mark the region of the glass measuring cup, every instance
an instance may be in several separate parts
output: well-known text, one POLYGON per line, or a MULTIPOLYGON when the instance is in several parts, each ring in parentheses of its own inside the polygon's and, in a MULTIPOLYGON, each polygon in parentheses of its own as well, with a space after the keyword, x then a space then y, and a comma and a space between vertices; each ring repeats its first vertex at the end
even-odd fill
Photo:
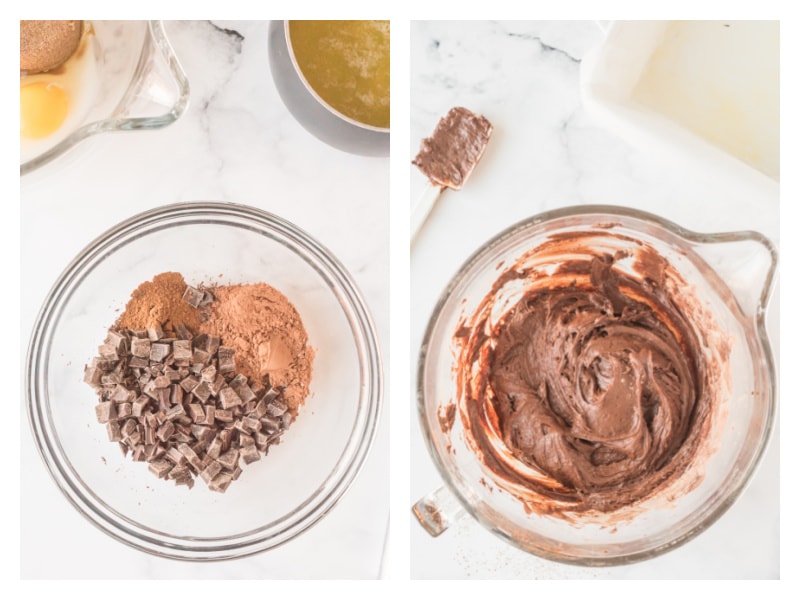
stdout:
POLYGON ((488 529, 522 549, 547 558, 584 565, 609 565, 633 562, 660 554, 696 536, 720 517, 737 498, 752 475, 765 448, 772 429, 776 404, 774 366, 763 320, 777 265, 777 252, 767 238, 755 232, 696 234, 649 213, 609 206, 583 206, 548 212, 517 224, 486 243, 465 263, 444 291, 429 322, 419 358, 417 390, 418 411, 426 444, 445 484, 415 504, 414 513, 428 532, 436 536, 450 526, 460 512, 468 513, 488 529), (586 518, 571 522, 558 517, 529 513, 510 487, 485 466, 466 438, 458 404, 457 357, 452 340, 465 315, 471 315, 504 270, 520 257, 558 233, 613 231, 635 241, 649 244, 674 266, 700 304, 712 314, 719 329, 730 339, 730 390, 715 417, 707 457, 698 468, 705 473, 697 486, 681 496, 672 487, 635 507, 631 514, 609 526, 600 519, 586 518))
POLYGON ((84 140, 105 132, 160 129, 176 121, 186 109, 189 97, 189 82, 167 38, 161 21, 91 21, 90 55, 91 77, 84 82, 87 95, 85 113, 66 130, 61 131, 34 145, 21 139, 20 162, 20 175, 25 175, 55 160, 84 140))

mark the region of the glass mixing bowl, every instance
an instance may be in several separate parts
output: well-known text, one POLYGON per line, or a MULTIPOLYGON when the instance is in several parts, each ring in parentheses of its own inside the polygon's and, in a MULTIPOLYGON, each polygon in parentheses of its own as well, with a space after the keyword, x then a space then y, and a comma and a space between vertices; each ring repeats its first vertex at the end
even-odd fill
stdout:
POLYGON ((21 139, 20 154, 20 174, 25 175, 58 158, 84 140, 97 134, 109 132, 159 129, 176 121, 186 109, 189 97, 189 85, 185 74, 167 38, 161 21, 93 21, 86 22, 91 29, 87 72, 73 102, 81 112, 75 119, 69 118, 61 130, 42 140, 33 141, 21 139))
MULTIPOLYGON (((417 503, 413 510, 423 526, 434 536, 446 529, 463 508, 484 526, 523 550, 551 559, 584 565, 610 565, 628 563, 658 555, 694 537, 718 519, 737 498, 752 475, 769 439, 776 407, 774 365, 763 321, 777 263, 777 251, 763 235, 753 232, 696 234, 649 213, 609 206, 582 206, 547 212, 513 226, 484 244, 461 268, 444 291, 429 322, 419 357, 417 389, 418 412, 428 449, 446 484, 417 503), (676 484, 637 505, 620 520, 606 521, 603 515, 560 517, 527 510, 512 485, 487 467, 470 444, 460 410, 458 348, 454 338, 464 322, 499 281, 492 321, 496 323, 519 295, 520 279, 498 277, 521 257, 555 236, 573 235, 579 231, 593 236, 593 249, 629 251, 645 242, 676 268, 686 287, 732 345, 727 363, 730 373, 729 391, 713 416, 707 452, 703 453, 676 484), (685 493, 686 486, 698 472, 703 474, 699 484, 685 493), (610 241, 607 232, 624 236, 610 241)), ((714 341, 714 332, 706 329, 698 334, 714 341)))
POLYGON ((165 557, 193 560, 216 560, 243 556, 281 545, 314 525, 337 504, 360 470, 374 438, 382 399, 382 369, 374 327, 361 295, 344 267, 320 244, 288 221, 256 209, 238 204, 188 203, 167 206, 136 215, 97 238, 70 263, 49 293, 35 323, 27 355, 26 376, 27 409, 35 441, 45 465, 63 494, 90 522, 113 537, 136 548, 165 557), (295 422, 264 459, 249 465, 224 494, 209 491, 201 481, 192 489, 156 479, 145 463, 125 458, 94 417, 95 393, 83 380, 83 370, 137 286, 164 271, 180 271, 189 283, 267 283, 284 293, 301 314, 311 346, 316 349, 310 393, 295 422))

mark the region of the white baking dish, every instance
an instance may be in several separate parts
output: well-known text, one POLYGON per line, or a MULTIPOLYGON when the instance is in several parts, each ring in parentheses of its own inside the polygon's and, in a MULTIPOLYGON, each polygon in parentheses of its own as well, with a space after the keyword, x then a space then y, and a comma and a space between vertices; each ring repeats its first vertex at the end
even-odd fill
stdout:
POLYGON ((602 43, 583 58, 581 70, 581 89, 586 110, 608 128, 638 147, 655 153, 674 164, 737 179, 761 192, 777 194, 780 179, 779 106, 779 21, 618 21, 611 24, 602 43))

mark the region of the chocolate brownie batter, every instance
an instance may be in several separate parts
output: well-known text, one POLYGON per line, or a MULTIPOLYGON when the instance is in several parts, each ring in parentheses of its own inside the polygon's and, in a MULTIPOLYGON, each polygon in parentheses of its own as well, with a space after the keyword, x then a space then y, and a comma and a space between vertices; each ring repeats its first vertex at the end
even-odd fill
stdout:
POLYGON ((443 188, 447 187, 457 190, 461 188, 481 158, 493 130, 491 123, 484 117, 474 113, 463 107, 453 107, 438 123, 432 136, 422 140, 420 151, 412 162, 416 166, 426 175, 432 184, 443 188))
MULTIPOLYGON (((494 291, 514 280, 527 280, 518 298, 501 317, 497 318, 494 292, 488 296, 472 322, 458 332, 464 346, 461 358, 462 415, 471 443, 486 464, 500 479, 521 491, 529 509, 547 513, 599 511, 605 514, 649 498, 689 469, 708 432, 715 395, 713 382, 718 379, 705 357, 696 326, 682 309, 679 287, 665 281, 666 261, 645 245, 635 255, 564 251, 570 258, 558 264, 547 276, 515 265, 500 277, 494 291), (620 260, 627 260, 625 270, 616 266, 620 260)), ((580 247, 580 238, 564 238, 539 251, 557 256, 564 246, 580 247)))

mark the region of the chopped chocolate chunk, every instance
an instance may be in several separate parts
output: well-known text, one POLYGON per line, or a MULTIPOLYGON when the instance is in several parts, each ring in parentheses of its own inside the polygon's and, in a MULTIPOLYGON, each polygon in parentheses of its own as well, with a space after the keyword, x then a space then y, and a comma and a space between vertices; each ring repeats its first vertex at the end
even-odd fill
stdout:
POLYGON ((210 365, 202 369, 201 374, 201 379, 206 382, 210 384, 214 382, 216 378, 217 373, 215 365, 210 365))
POLYGON ((214 414, 215 420, 226 423, 233 422, 233 413, 229 410, 219 409, 215 409, 214 414))
POLYGON ((114 348, 118 353, 124 354, 127 346, 126 339, 124 335, 117 331, 110 330, 107 336, 105 341, 105 345, 114 348))
POLYGON ((171 404, 173 405, 182 403, 184 398, 184 393, 183 389, 180 385, 176 384, 172 384, 170 387, 170 395, 169 399, 171 404))
POLYGON ((220 405, 226 410, 242 404, 242 400, 232 388, 226 386, 220 390, 219 395, 220 405))
POLYGON ((180 340, 186 341, 191 340, 193 336, 186 326, 182 324, 178 324, 176 327, 176 331, 180 340))
POLYGON ((118 384, 122 383, 122 379, 119 373, 115 372, 105 373, 101 376, 101 384, 105 386, 111 385, 118 384))
POLYGON ((162 362, 166 358, 170 351, 170 345, 163 343, 152 343, 151 346, 150 356, 149 357, 151 362, 162 362))
POLYGON ((149 465, 149 470, 153 473, 159 478, 163 478, 173 469, 173 465, 168 461, 164 459, 153 460, 149 465))
POLYGON ((211 395, 211 388, 206 381, 202 381, 191 390, 192 394, 203 402, 207 401, 211 395))
POLYGON ((183 296, 183 300, 195 308, 199 307, 204 298, 204 292, 190 286, 188 286, 184 292, 183 296))
POLYGON ((189 413, 194 423, 198 424, 202 422, 205 418, 205 411, 203 406, 199 404, 189 404, 189 413))
POLYGON ((127 419, 121 427, 121 433, 123 439, 130 438, 136 431, 137 423, 135 419, 127 419))
POLYGON ((271 417, 279 417, 283 415, 288 409, 287 405, 279 400, 275 399, 271 403, 267 405, 267 415, 271 417))
POLYGON ((142 395, 135 400, 132 405, 132 415, 135 417, 139 417, 143 415, 150 401, 148 397, 142 395))
POLYGON ((132 456, 132 460, 137 462, 141 462, 145 460, 145 449, 143 445, 138 445, 133 448, 132 456))
POLYGON ((110 361, 115 361, 119 360, 119 356, 117 348, 110 344, 104 344, 98 347, 98 353, 101 359, 104 359, 110 361))
POLYGON ((149 426, 144 426, 144 443, 147 445, 155 445, 156 441, 155 429, 149 426))
POLYGON ((117 365, 117 361, 115 360, 104 359, 100 357, 95 357, 92 361, 91 366, 99 369, 102 371, 108 371, 112 369, 117 365))
POLYGON ((218 337, 208 335, 206 339, 203 349, 210 354, 214 354, 218 352, 222 340, 218 337))
POLYGON ((107 423, 116 416, 116 405, 110 401, 105 402, 95 405, 96 416, 99 423, 107 423))
POLYGON ((222 444, 221 440, 216 436, 211 442, 208 447, 207 452, 207 456, 214 458, 219 458, 222 448, 222 444))
POLYGON ((230 429, 225 429, 219 433, 219 438, 222 443, 222 451, 225 452, 231 447, 231 445, 233 434, 230 429))
POLYGON ((255 442, 256 447, 261 451, 265 452, 269 443, 269 436, 264 433, 260 431, 256 431, 253 435, 255 442))
POLYGON ((263 399, 258 402, 254 408, 253 412, 255 417, 260 418, 266 415, 267 409, 267 404, 263 399))
POLYGON ((184 455, 180 452, 176 446, 172 446, 166 451, 165 457, 177 466, 185 465, 187 461, 184 455))
POLYGON ((131 395, 134 393, 122 384, 115 385, 115 387, 110 399, 117 403, 122 403, 127 402, 131 400, 131 395))
POLYGON ((109 441, 122 441, 122 435, 120 426, 117 421, 108 421, 106 425, 109 441))
POLYGON ((230 387, 234 390, 244 403, 249 402, 257 397, 255 394, 247 383, 247 378, 240 374, 235 377, 230 383, 230 387))
POLYGON ((178 449, 182 455, 186 458, 190 465, 197 471, 199 471, 201 467, 201 462, 198 456, 187 443, 182 443, 178 445, 178 449))
POLYGON ((169 410, 172 404, 171 399, 172 394, 170 388, 163 388, 159 389, 155 389, 154 392, 156 398, 158 402, 159 410, 165 411, 169 410))
POLYGON ((228 450, 219 456, 218 461, 226 470, 231 470, 237 465, 239 457, 239 451, 233 448, 228 450))
POLYGON ((192 362, 202 364, 203 366, 207 365, 211 357, 211 354, 201 348, 195 347, 192 357, 192 362))
POLYGON ((193 356, 191 344, 190 340, 177 340, 172 343, 173 351, 173 355, 176 361, 191 361, 193 356))
POLYGON ((145 358, 149 358, 151 350, 151 341, 148 339, 136 338, 131 339, 131 353, 134 357, 145 358))
POLYGON ((84 382, 88 384, 93 386, 99 384, 101 379, 102 374, 102 370, 95 366, 87 366, 84 371, 84 382))
POLYGON ((176 480, 181 479, 191 478, 191 473, 188 467, 184 466, 177 465, 171 469, 168 474, 168 478, 176 480))
POLYGON ((216 379, 211 387, 212 395, 214 396, 218 396, 219 392, 226 384, 225 379, 221 374, 217 374, 216 379))
POLYGON ((158 341, 164 337, 164 332, 160 324, 157 323, 147 329, 147 336, 150 341, 154 342, 158 341))
POLYGON ((132 404, 128 402, 124 402, 117 405, 117 419, 121 420, 126 418, 132 416, 132 404))
POLYGON ((181 380, 180 384, 183 389, 187 392, 191 392, 200 382, 198 379, 192 376, 188 376, 181 380))
POLYGON ((274 399, 279 398, 280 392, 274 388, 270 387, 270 388, 266 390, 262 398, 266 403, 271 403, 274 399))
POLYGON ((172 435, 175 429, 175 427, 171 421, 167 421, 162 425, 160 426, 156 432, 156 436, 163 442, 166 442, 172 435))
POLYGON ((255 432, 260 430, 262 426, 260 422, 257 418, 246 417, 241 420, 242 428, 245 431, 249 433, 255 432))
POLYGON ((222 465, 218 462, 213 459, 199 474, 202 479, 208 484, 219 474, 222 469, 222 465))
POLYGON ((169 367, 165 367, 163 374, 168 377, 169 380, 174 383, 179 382, 183 378, 179 370, 174 369, 169 367))
POLYGON ((209 489, 212 491, 221 492, 225 492, 229 486, 232 480, 232 476, 227 473, 221 473, 213 479, 209 485, 209 489))
POLYGON ((235 371, 235 365, 234 352, 233 348, 220 346, 218 350, 218 369, 220 373, 227 373, 235 371))
POLYGON ((216 300, 216 298, 213 293, 209 290, 204 290, 204 294, 203 299, 200 303, 199 307, 203 308, 207 306, 216 300))
POLYGON ((269 434, 273 434, 278 432, 281 428, 281 422, 272 418, 268 417, 264 417, 260 419, 262 426, 262 430, 269 434))
POLYGON ((192 434, 197 440, 206 444, 210 442, 215 439, 215 433, 210 427, 199 425, 192 425, 192 434))
POLYGON ((141 369, 147 367, 149 364, 149 352, 147 357, 135 357, 131 358, 128 364, 132 368, 141 369))
POLYGON ((172 406, 165 412, 165 416, 168 421, 172 421, 185 414, 185 411, 182 404, 177 404, 172 406))
POLYGON ((244 446, 239 450, 239 454, 246 464, 249 464, 256 461, 260 459, 260 454, 254 442, 253 444, 244 446))

